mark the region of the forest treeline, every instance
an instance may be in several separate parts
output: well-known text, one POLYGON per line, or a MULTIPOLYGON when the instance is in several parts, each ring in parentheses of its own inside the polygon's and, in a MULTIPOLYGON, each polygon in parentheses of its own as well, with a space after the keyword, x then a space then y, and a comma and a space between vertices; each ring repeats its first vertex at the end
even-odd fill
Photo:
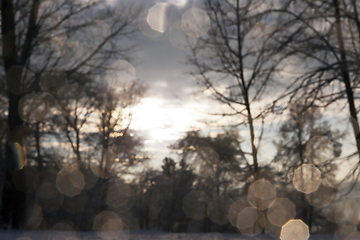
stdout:
POLYGON ((28 0, 2 0, 1 5, 0 117, 1 211, 2 227, 11 229, 105 231, 142 229, 181 232, 214 231, 239 232, 249 235, 265 232, 278 237, 282 226, 291 218, 301 219, 312 233, 333 233, 335 228, 342 235, 353 233, 359 225, 360 208, 356 199, 360 151, 358 109, 360 26, 359 3, 355 0, 245 0, 209 0, 189 2, 179 13, 178 21, 166 20, 167 14, 175 9, 168 3, 153 4, 149 9, 143 1, 28 0), (131 110, 147 93, 146 79, 138 79, 135 65, 139 34, 156 41, 169 39, 173 45, 186 51, 189 74, 201 87, 203 93, 222 107, 210 113, 219 131, 213 136, 192 129, 169 147, 178 158, 165 157, 161 170, 147 168, 142 164, 152 159, 143 149, 143 141, 137 131, 131 127, 131 110), (267 144, 272 146, 271 160, 262 164, 259 152, 267 144), (345 115, 337 126, 330 120, 338 114, 345 115), (339 179, 339 166, 348 164, 347 172, 339 179), (247 217, 255 219, 250 225, 241 220, 247 217), (270 140, 265 133, 271 130, 275 134, 270 140), (273 128, 268 123, 277 121, 273 128))

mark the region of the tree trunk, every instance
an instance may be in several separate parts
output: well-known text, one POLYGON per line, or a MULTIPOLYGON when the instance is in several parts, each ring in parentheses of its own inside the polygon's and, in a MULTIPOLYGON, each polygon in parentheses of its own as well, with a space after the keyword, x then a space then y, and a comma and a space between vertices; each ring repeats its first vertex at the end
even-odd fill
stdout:
POLYGON ((355 105, 354 100, 353 91, 351 85, 350 78, 346 56, 341 26, 341 20, 340 13, 339 4, 338 0, 333 0, 333 3, 335 8, 336 26, 336 30, 338 41, 339 46, 341 63, 340 64, 342 78, 346 88, 347 102, 348 100, 349 109, 351 117, 357 122, 352 122, 353 129, 354 131, 357 148, 359 157, 359 163, 360 161, 360 136, 358 132, 357 132, 359 128, 355 105))
MULTIPOLYGON (((11 139, 15 133, 16 128, 17 129, 24 124, 18 112, 19 99, 20 101, 22 95, 16 95, 8 91, 9 106, 8 113, 8 123, 10 132, 6 146, 6 159, 5 157, 6 164, 5 183, 3 191, 2 212, 4 222, 8 224, 12 223, 11 226, 14 230, 20 228, 23 217, 24 219, 25 205, 25 193, 17 190, 12 181, 13 173, 17 165, 17 160, 9 144, 11 139)), ((2 40, 2 44, 4 67, 5 72, 9 71, 14 65, 19 65, 15 41, 15 22, 13 5, 11 0, 3 0, 1 4, 1 20, 2 40)), ((16 139, 21 146, 22 143, 22 139, 16 139)))
POLYGON ((249 104, 247 107, 248 113, 249 129, 251 138, 252 152, 254 168, 254 174, 258 173, 259 170, 257 156, 257 149, 255 143, 255 137, 253 124, 253 120, 250 109, 250 108, 249 104))
MULTIPOLYGON (((6 146, 6 163, 5 184, 2 197, 3 199, 2 213, 4 218, 4 222, 11 225, 12 229, 19 229, 21 226, 25 216, 25 204, 26 196, 24 192, 17 190, 12 180, 14 171, 24 171, 20 168, 22 167, 20 162, 17 162, 21 159, 17 159, 15 153, 10 147, 10 141, 17 128, 23 125, 23 121, 19 115, 17 110, 20 98, 19 96, 9 93, 9 111, 8 122, 10 130, 10 135, 8 138, 8 143, 6 146)), ((17 139, 18 143, 22 145, 21 139, 17 139)), ((17 179, 17 181, 21 181, 25 182, 25 179, 17 179)), ((22 174, 17 174, 20 176, 25 176, 22 174)))

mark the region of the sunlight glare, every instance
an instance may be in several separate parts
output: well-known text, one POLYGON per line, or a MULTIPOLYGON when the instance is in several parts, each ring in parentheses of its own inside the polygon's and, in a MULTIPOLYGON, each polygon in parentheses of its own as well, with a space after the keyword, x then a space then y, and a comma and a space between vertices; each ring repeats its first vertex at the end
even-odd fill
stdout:
POLYGON ((148 132, 151 140, 155 141, 174 140, 178 139, 181 135, 182 131, 186 131, 189 129, 191 120, 187 117, 188 115, 187 111, 177 106, 173 106, 167 105, 165 101, 161 99, 157 98, 149 97, 150 98, 145 98, 132 110, 133 118, 131 124, 132 128, 137 130, 144 131, 148 132))
POLYGON ((178 7, 184 7, 188 2, 188 0, 168 0, 167 2, 174 5, 178 7))

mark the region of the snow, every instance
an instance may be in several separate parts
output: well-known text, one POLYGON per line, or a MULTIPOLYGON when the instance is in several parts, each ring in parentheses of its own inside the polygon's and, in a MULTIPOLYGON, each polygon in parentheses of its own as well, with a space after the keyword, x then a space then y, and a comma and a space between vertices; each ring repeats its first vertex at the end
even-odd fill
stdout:
MULTIPOLYGON (((131 240, 173 240, 171 239, 178 240, 251 240, 249 239, 258 240, 268 240, 277 239, 266 235, 258 235, 253 237, 249 237, 239 234, 232 234, 210 233, 174 233, 152 232, 147 231, 141 232, 130 232, 130 234, 122 235, 112 239, 131 240)), ((24 231, 26 232, 18 231, 0 231, 0 240, 64 240, 102 240, 96 233, 92 232, 69 232, 47 231, 24 231)), ((313 240, 324 240, 333 239, 333 235, 313 235, 308 239, 313 240)))

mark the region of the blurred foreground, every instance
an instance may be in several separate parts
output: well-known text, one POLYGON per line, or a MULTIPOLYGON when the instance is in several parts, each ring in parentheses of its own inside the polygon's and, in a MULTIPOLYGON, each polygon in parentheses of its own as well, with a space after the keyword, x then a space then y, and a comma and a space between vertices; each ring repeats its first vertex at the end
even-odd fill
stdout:
MULTIPOLYGON (((209 233, 205 234, 195 233, 171 233, 155 232, 137 231, 135 232, 131 232, 125 235, 121 235, 116 239, 127 240, 144 240, 157 239, 161 240, 180 239, 186 239, 193 240, 197 239, 202 240, 223 240, 248 239, 259 240, 276 239, 266 235, 261 235, 253 237, 248 237, 243 235, 237 234, 231 234, 209 233)), ((0 238, 3 239, 29 240, 33 240, 64 239, 78 240, 83 239, 91 239, 89 240, 101 239, 96 233, 84 232, 68 232, 46 231, 42 232, 38 231, 25 232, 23 233, 14 231, 16 232, 8 231, 10 232, 0 232, 0 238)), ((318 240, 322 240, 333 239, 333 235, 313 235, 308 239, 318 240)))

